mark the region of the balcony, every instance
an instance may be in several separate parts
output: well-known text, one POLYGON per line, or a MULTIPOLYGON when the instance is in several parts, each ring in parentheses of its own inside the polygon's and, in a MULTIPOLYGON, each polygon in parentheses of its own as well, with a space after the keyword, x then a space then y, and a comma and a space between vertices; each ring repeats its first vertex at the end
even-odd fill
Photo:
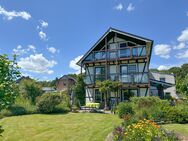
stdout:
MULTIPOLYGON (((144 72, 141 72, 137 73, 132 73, 120 74, 116 73, 114 74, 110 74, 108 75, 108 79, 113 81, 117 81, 127 84, 147 84, 149 81, 148 77, 148 73, 147 72, 143 73, 144 72)), ((105 79, 105 75, 86 75, 84 81, 85 79, 85 83, 88 84, 96 84, 94 83, 98 80, 99 81, 104 81, 105 79)))
POLYGON ((84 60, 87 61, 92 61, 107 60, 111 60, 125 58, 131 58, 146 57, 146 46, 137 46, 135 47, 127 47, 119 49, 113 49, 105 51, 95 51, 91 52, 91 54, 84 60))

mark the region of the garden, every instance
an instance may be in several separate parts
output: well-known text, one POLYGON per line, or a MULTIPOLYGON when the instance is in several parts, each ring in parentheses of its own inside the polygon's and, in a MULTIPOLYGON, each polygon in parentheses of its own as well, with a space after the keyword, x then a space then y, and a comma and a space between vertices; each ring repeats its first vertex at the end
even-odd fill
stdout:
POLYGON ((174 102, 177 104, 172 104, 171 100, 162 100, 157 97, 131 97, 129 102, 120 103, 117 108, 117 112, 118 116, 124 120, 121 125, 114 129, 113 136, 113 140, 118 141, 130 140, 141 141, 159 141, 157 140, 164 141, 172 141, 181 140, 184 135, 187 140, 187 136, 188 128, 188 103, 185 101, 178 101, 174 102))

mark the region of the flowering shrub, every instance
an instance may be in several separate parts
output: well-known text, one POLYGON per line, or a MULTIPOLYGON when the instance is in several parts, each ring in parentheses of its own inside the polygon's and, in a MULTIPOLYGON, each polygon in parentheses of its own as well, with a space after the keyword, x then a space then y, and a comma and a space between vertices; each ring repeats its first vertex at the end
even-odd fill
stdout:
POLYGON ((154 122, 149 120, 143 119, 145 120, 140 120, 135 123, 133 123, 129 125, 123 127, 119 127, 115 129, 113 133, 114 135, 114 140, 119 141, 123 140, 124 141, 158 141, 174 141, 176 140, 176 136, 175 138, 174 134, 167 134, 165 130, 163 129, 158 125, 154 122))

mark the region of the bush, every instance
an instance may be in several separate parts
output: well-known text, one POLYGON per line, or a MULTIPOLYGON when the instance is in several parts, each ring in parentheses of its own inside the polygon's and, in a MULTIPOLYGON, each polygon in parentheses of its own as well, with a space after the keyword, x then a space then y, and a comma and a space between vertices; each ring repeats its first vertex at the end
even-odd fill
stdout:
POLYGON ((177 137, 172 133, 170 134, 168 133, 162 128, 154 122, 149 120, 143 119, 145 120, 140 120, 135 123, 133 123, 127 126, 119 127, 115 128, 113 133, 114 139, 116 141, 136 141, 158 141, 162 140, 169 141, 176 141, 177 139, 177 137))
POLYGON ((22 96, 18 96, 16 99, 14 104, 6 109, 2 110, 0 113, 0 118, 6 117, 8 116, 23 115, 28 114, 32 114, 36 113, 36 106, 31 104, 31 102, 27 99, 23 98, 22 96))
POLYGON ((60 95, 55 94, 51 93, 46 93, 48 94, 43 94, 40 98, 37 103, 37 110, 41 113, 53 113, 55 111, 55 107, 62 102, 62 100, 60 96, 60 95))
POLYGON ((132 115, 134 113, 131 103, 125 102, 127 103, 123 102, 122 102, 118 105, 117 110, 118 116, 121 118, 123 118, 125 115, 130 114, 132 115))

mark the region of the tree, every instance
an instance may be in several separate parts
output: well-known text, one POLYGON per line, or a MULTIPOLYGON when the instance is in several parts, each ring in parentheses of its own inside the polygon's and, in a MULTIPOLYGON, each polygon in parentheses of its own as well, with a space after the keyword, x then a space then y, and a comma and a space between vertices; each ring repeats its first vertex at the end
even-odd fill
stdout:
POLYGON ((85 105, 85 84, 83 78, 83 76, 82 75, 78 75, 77 77, 77 81, 73 91, 74 93, 74 97, 79 100, 81 105, 85 105))
POLYGON ((100 82, 102 81, 97 81, 96 84, 99 88, 100 93, 103 94, 104 94, 104 103, 105 101, 104 105, 105 103, 104 109, 108 109, 108 105, 107 102, 109 91, 111 90, 112 86, 112 84, 110 80, 106 80, 104 81, 100 82))
POLYGON ((16 62, 16 56, 13 56, 13 60, 8 60, 10 59, 6 56, 8 55, 0 55, 0 110, 1 110, 11 105, 14 101, 18 93, 16 81, 20 76, 20 72, 18 70, 19 68, 16 62))
MULTIPOLYGON (((16 97, 18 93, 16 81, 20 76, 19 68, 16 62, 16 56, 13 56, 13 60, 8 60, 10 59, 6 56, 8 55, 0 55, 0 111, 5 108, 9 107, 12 103, 13 104, 16 97)), ((1 137, 1 133, 4 131, 0 125, 0 135, 1 137)))
POLYGON ((184 96, 188 98, 188 73, 184 79, 178 79, 176 83, 177 90, 180 94, 180 95, 184 96))
POLYGON ((36 97, 41 96, 43 92, 42 93, 42 88, 40 84, 38 84, 35 80, 31 79, 25 79, 20 82, 20 87, 19 85, 20 92, 24 97, 29 99, 30 101, 31 99, 31 103, 34 104, 36 103, 36 97))
POLYGON ((118 81, 111 81, 111 87, 110 85, 111 92, 112 90, 115 94, 116 100, 116 106, 119 102, 118 101, 118 93, 121 87, 122 87, 122 83, 121 83, 118 81))

